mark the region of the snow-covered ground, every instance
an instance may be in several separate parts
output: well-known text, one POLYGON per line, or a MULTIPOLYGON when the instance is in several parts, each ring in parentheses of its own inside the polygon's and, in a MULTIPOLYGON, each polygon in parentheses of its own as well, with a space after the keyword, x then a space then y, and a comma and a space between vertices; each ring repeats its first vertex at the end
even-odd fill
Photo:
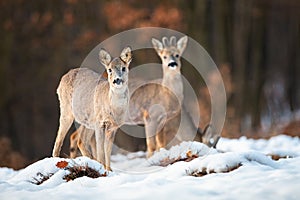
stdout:
POLYGON ((196 142, 185 142, 168 150, 162 150, 147 160, 143 151, 126 155, 112 155, 112 165, 114 172, 106 173, 101 164, 86 157, 79 157, 73 160, 61 158, 45 158, 19 171, 6 168, 0 168, 0 200, 27 199, 134 199, 250 199, 300 199, 300 139, 281 135, 267 140, 256 140, 244 138, 236 139, 229 139, 221 138, 217 147, 218 151, 196 142), (67 168, 74 166, 88 166, 107 176, 93 179, 84 176, 67 182, 62 178, 69 173, 67 168), (49 179, 39 185, 33 184, 41 179, 42 175, 51 175, 49 179), (269 155, 275 154, 286 158, 282 158, 277 161, 272 160, 269 155), (186 159, 190 162, 180 161, 186 159), (159 165, 166 165, 165 167, 159 165))

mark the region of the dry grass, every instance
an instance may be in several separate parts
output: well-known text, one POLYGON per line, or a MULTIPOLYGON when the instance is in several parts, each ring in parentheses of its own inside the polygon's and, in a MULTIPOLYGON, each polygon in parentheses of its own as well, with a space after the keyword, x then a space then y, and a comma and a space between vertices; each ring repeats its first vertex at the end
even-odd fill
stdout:
POLYGON ((67 181, 67 182, 75 179, 80 177, 87 176, 85 177, 95 178, 102 177, 106 177, 107 175, 106 173, 102 174, 101 174, 96 170, 86 165, 85 166, 75 165, 77 166, 69 167, 66 169, 71 172, 63 177, 63 179, 67 181))
POLYGON ((37 177, 34 177, 32 182, 31 180, 30 182, 37 185, 40 185, 49 179, 53 174, 54 173, 51 173, 47 175, 45 175, 39 172, 39 173, 36 174, 37 177))
MULTIPOLYGON (((69 173, 64 176, 63 179, 64 180, 69 181, 74 180, 77 178, 85 176, 88 177, 93 178, 104 177, 108 176, 106 172, 102 174, 98 171, 90 167, 86 164, 87 165, 80 165, 76 163, 69 164, 67 161, 61 161, 56 163, 56 167, 57 167, 63 170, 69 171, 69 173)), ((35 175, 37 176, 33 178, 33 181, 29 181, 32 183, 38 185, 40 185, 49 179, 53 174, 53 173, 46 174, 46 175, 39 172, 35 175)))

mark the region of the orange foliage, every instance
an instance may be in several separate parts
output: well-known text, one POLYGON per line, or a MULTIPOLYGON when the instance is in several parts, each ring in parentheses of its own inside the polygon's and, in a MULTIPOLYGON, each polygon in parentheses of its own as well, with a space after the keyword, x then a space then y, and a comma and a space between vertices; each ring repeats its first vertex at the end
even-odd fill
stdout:
POLYGON ((74 40, 74 47, 77 49, 81 49, 81 48, 86 46, 95 42, 95 41, 98 36, 96 32, 91 30, 87 30, 85 31, 78 36, 79 37, 74 40))
POLYGON ((151 18, 151 22, 153 25, 154 26, 159 26, 171 28, 177 29, 175 28, 180 28, 182 19, 182 15, 178 8, 172 7, 174 8, 167 7, 163 5, 159 5, 154 11, 151 18))
POLYGON ((64 14, 63 18, 64 24, 69 25, 69 26, 74 24, 74 17, 73 13, 69 10, 67 10, 64 14))
POLYGON ((288 135, 292 136, 296 136, 300 137, 300 120, 294 120, 296 121, 292 121, 288 124, 282 129, 282 133, 288 135))
POLYGON ((120 30, 128 28, 134 26, 134 25, 138 19, 144 18, 146 15, 146 11, 143 9, 136 9, 131 6, 127 3, 122 1, 114 1, 112 2, 107 2, 104 7, 103 9, 104 13, 107 18, 109 27, 114 30, 120 30))
POLYGON ((107 2, 103 8, 104 14, 107 18, 107 23, 109 27, 113 30, 122 30, 130 28, 151 26, 171 28, 176 29, 180 29, 182 26, 182 14, 179 8, 166 6, 162 4, 159 5, 152 10, 143 8, 137 8, 125 2, 117 1, 107 2))
POLYGON ((61 169, 66 168, 68 166, 68 162, 66 161, 61 161, 57 162, 56 166, 61 169))
POLYGON ((77 4, 78 2, 78 0, 64 0, 69 4, 77 4))

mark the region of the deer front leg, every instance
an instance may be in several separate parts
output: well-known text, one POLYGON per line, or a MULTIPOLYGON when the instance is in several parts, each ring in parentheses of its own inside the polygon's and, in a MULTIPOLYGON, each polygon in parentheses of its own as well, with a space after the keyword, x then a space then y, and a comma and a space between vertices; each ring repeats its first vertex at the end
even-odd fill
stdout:
POLYGON ((92 136, 90 140, 90 145, 93 157, 94 158, 96 158, 97 153, 95 152, 97 152, 96 147, 96 143, 95 134, 92 134, 92 136))
POLYGON ((162 114, 157 118, 157 126, 156 139, 155 137, 156 141, 156 150, 160 150, 158 149, 162 148, 166 147, 166 133, 164 128, 166 121, 166 115, 162 114))
POLYGON ((160 131, 160 132, 156 134, 156 139, 155 137, 156 141, 156 149, 157 151, 162 148, 166 147, 166 132, 165 134, 164 130, 160 131))
POLYGON ((149 110, 149 115, 145 110, 143 115, 144 119, 146 136, 147 145, 148 157, 152 156, 153 152, 156 150, 160 149, 161 147, 165 147, 166 143, 165 134, 163 133, 159 134, 163 128, 165 124, 166 120, 166 115, 163 109, 158 105, 153 105, 149 110))
POLYGON ((147 111, 144 111, 143 116, 145 127, 146 140, 147 148, 147 156, 148 158, 152 156, 154 151, 156 150, 156 142, 155 137, 156 129, 157 125, 156 120, 151 119, 147 111))
POLYGON ((112 130, 106 129, 105 134, 105 141, 104 145, 105 155, 105 162, 106 162, 105 164, 106 170, 112 171, 110 167, 110 159, 112 150, 112 146, 114 141, 116 130, 112 130))
POLYGON ((104 145, 105 155, 105 169, 111 171, 112 171, 110 167, 110 159, 112 148, 113 143, 115 138, 115 131, 113 131, 105 133, 105 141, 104 145))
POLYGON ((104 132, 105 134, 104 128, 106 127, 102 126, 100 126, 96 128, 95 133, 96 149, 96 156, 95 156, 97 161, 104 165, 105 165, 104 147, 104 143, 105 137, 104 132))

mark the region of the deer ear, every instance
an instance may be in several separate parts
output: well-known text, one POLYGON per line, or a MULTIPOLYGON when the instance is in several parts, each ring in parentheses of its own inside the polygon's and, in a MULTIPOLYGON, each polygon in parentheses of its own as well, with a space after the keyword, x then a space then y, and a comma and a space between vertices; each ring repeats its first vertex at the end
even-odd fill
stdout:
POLYGON ((101 76, 101 78, 107 80, 108 79, 108 75, 107 70, 104 70, 104 71, 101 76))
POLYGON ((111 61, 111 57, 110 55, 106 50, 102 49, 101 49, 99 53, 99 58, 101 63, 106 67, 108 66, 111 61))
POLYGON ((186 36, 184 36, 178 40, 177 44, 177 48, 180 52, 180 54, 181 56, 184 51, 187 45, 188 37, 186 36))
POLYGON ((131 49, 130 47, 127 47, 123 49, 120 55, 120 57, 126 64, 127 62, 127 66, 131 61, 132 59, 132 54, 131 49))
POLYGON ((162 53, 163 48, 163 44, 158 40, 154 38, 152 38, 152 44, 154 48, 159 55, 162 53))

